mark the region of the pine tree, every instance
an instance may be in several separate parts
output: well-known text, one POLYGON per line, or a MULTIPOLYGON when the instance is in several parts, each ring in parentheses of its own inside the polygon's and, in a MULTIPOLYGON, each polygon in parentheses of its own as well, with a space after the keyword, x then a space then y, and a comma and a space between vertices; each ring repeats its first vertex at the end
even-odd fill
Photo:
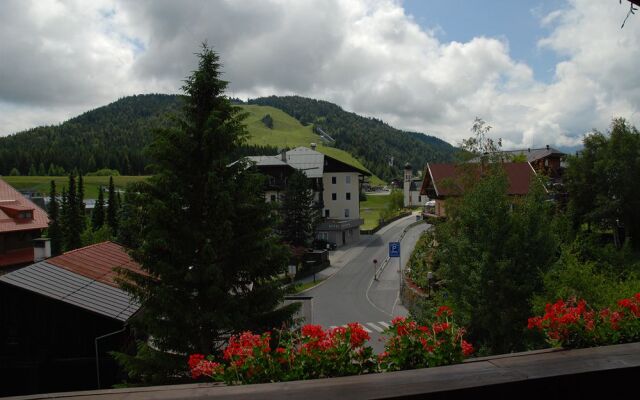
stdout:
POLYGON ((110 176, 108 190, 108 200, 106 216, 107 222, 114 235, 117 234, 118 226, 118 209, 119 207, 116 195, 115 188, 113 180, 113 176, 110 176))
POLYGON ((104 225, 105 221, 104 198, 104 189, 101 185, 99 188, 98 198, 94 206, 92 214, 92 229, 95 231, 99 229, 104 225))
POLYGON ((62 230, 60 224, 60 213, 56 190, 55 180, 51 180, 50 193, 50 199, 48 207, 49 224, 48 233, 51 243, 51 255, 54 256, 61 254, 62 250, 62 243, 63 239, 62 230))
POLYGON ((314 202, 313 193, 308 179, 303 172, 297 170, 288 177, 287 187, 284 193, 281 211, 283 222, 281 228, 282 235, 284 240, 294 246, 309 246, 314 236, 314 232, 317 225, 320 220, 320 213, 314 202))
POLYGON ((80 226, 82 232, 86 227, 86 205, 84 202, 84 185, 83 176, 81 172, 78 177, 77 194, 77 208, 78 218, 80 226))
POLYGON ((75 176, 72 174, 69 175, 69 186, 66 195, 63 199, 63 206, 62 210, 63 218, 62 229, 64 233, 64 246, 65 252, 82 247, 81 234, 83 230, 82 227, 81 217, 79 212, 78 199, 75 176))
MULTIPOLYGON (((150 276, 130 276, 137 285, 125 285, 143 304, 144 310, 135 321, 140 329, 153 337, 154 346, 162 351, 186 354, 197 352, 206 354, 219 350, 231 333, 247 330, 261 331, 274 328, 291 319, 295 306, 276 309, 281 304, 285 291, 276 277, 285 270, 289 255, 286 248, 274 233, 275 220, 264 203, 263 178, 242 162, 231 164, 230 154, 245 140, 244 115, 222 94, 228 84, 220 79, 218 56, 204 44, 199 56, 199 67, 184 81, 185 105, 176 129, 167 128, 158 130, 150 149, 155 175, 140 187, 148 217, 142 229, 142 243, 132 254, 150 276)), ((143 359, 150 349, 141 346, 138 356, 143 359)), ((131 359, 118 358, 126 366, 132 366, 131 359)))

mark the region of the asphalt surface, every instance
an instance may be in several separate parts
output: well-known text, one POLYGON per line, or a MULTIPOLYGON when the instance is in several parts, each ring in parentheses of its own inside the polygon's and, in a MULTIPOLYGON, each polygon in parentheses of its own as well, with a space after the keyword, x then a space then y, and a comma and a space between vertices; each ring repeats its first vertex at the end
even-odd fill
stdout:
MULTIPOLYGON (((371 337, 370 343, 376 352, 383 352, 383 344, 380 340, 382 331, 389 325, 393 317, 400 315, 407 315, 407 311, 399 302, 399 258, 392 258, 380 275, 378 280, 374 280, 374 258, 378 261, 378 268, 388 255, 388 242, 399 241, 404 228, 417 220, 413 215, 394 222, 372 235, 365 235, 358 244, 349 246, 348 250, 338 251, 331 257, 332 273, 322 284, 304 293, 313 297, 313 323, 322 325, 326 328, 344 325, 350 322, 359 322, 368 330, 371 337)), ((428 228, 427 224, 420 224, 408 230, 401 242, 401 260, 404 265, 409 257, 421 232, 428 228)))

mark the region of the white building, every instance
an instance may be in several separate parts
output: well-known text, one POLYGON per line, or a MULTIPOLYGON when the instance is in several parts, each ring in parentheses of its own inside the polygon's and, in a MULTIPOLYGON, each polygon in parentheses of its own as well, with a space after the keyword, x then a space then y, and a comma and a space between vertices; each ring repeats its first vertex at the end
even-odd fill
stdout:
POLYGON ((269 156, 249 157, 260 169, 274 180, 274 189, 267 192, 267 201, 273 201, 280 200, 279 195, 286 183, 286 170, 282 167, 292 167, 301 171, 311 180, 311 185, 315 193, 315 201, 323 217, 323 222, 319 224, 316 230, 316 238, 328 241, 340 246, 358 241, 360 237, 360 226, 365 222, 360 217, 359 197, 360 187, 365 176, 371 176, 368 172, 314 150, 316 145, 312 144, 312 148, 300 147, 291 150, 278 156, 269 156))
POLYGON ((412 166, 408 163, 406 163, 404 169, 403 189, 404 201, 404 207, 406 208, 422 206, 428 201, 428 197, 420 194, 422 182, 422 178, 413 178, 412 170, 412 166))

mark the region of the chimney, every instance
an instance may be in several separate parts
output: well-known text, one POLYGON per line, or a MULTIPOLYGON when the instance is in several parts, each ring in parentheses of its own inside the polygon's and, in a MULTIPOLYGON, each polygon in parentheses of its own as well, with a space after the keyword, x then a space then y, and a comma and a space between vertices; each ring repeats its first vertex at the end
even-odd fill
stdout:
POLYGON ((315 151, 317 146, 316 143, 311 143, 310 145, 312 150, 313 150, 315 151))
POLYGON ((38 262, 51 257, 51 244, 49 238, 38 238, 33 240, 34 246, 34 262, 38 262))
POLYGON ((549 150, 550 148, 550 146, 548 145, 546 145, 546 149, 549 150))
POLYGON ((282 149, 280 152, 281 158, 282 161, 286 163, 287 162, 286 153, 286 149, 282 149))
POLYGON ((527 149, 530 154, 531 149, 529 148, 527 149))

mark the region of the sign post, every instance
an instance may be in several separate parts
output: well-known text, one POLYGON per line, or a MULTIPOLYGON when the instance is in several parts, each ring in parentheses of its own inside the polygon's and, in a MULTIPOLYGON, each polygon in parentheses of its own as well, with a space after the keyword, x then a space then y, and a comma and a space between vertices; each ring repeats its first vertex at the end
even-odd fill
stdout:
POLYGON ((402 283, 403 279, 402 272, 401 255, 401 251, 400 242, 389 242, 389 256, 390 258, 394 257, 398 258, 398 262, 399 284, 399 297, 401 298, 402 283))

